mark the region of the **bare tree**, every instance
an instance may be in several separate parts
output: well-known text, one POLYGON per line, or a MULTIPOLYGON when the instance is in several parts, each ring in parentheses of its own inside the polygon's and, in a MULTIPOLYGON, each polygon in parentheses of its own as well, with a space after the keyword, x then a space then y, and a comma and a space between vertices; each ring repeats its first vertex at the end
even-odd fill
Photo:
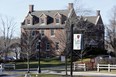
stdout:
POLYGON ((106 35, 106 44, 107 44, 109 49, 107 50, 112 51, 115 53, 116 56, 116 5, 113 9, 112 15, 110 21, 109 22, 111 23, 107 26, 106 30, 107 28, 106 35))
POLYGON ((84 3, 83 5, 82 0, 74 0, 74 6, 76 14, 80 16, 89 15, 91 15, 93 11, 89 8, 85 8, 84 3))
POLYGON ((33 31, 31 30, 23 30, 21 37, 21 47, 22 49, 21 54, 26 57, 27 61, 27 64, 28 74, 30 70, 30 66, 29 62, 30 64, 30 59, 32 55, 36 55, 34 54, 38 52, 35 51, 36 48, 36 45, 38 41, 38 38, 41 38, 39 36, 40 34, 39 33, 35 35, 35 33, 33 36, 33 31))
POLYGON ((59 49, 60 47, 59 52, 60 55, 64 55, 64 53, 66 46, 66 33, 65 29, 61 29, 57 31, 57 34, 55 38, 56 39, 58 40, 60 45, 58 46, 60 46, 59 49))
POLYGON ((1 43, 2 52, 6 55, 4 55, 5 59, 7 58, 7 54, 9 46, 11 45, 11 41, 13 37, 15 29, 16 23, 14 20, 14 18, 8 18, 7 16, 5 17, 1 16, 0 19, 0 21, 1 25, 0 23, 1 27, 0 30, 2 39, 1 40, 2 45, 1 43))
POLYGON ((10 50, 11 48, 11 52, 12 50, 14 54, 15 52, 15 55, 16 59, 20 59, 20 55, 21 47, 20 42, 20 38, 13 38, 11 41, 12 43, 9 48, 10 50))

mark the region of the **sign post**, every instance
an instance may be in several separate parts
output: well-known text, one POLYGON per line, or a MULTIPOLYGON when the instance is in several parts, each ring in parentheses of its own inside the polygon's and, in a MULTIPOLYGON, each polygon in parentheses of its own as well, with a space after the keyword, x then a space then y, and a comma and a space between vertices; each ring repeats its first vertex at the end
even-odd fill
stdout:
POLYGON ((82 50, 83 49, 82 38, 82 34, 73 34, 73 27, 74 25, 72 23, 71 28, 71 51, 72 49, 71 54, 71 65, 70 69, 71 67, 70 73, 71 77, 73 77, 73 50, 82 50))
POLYGON ((70 72, 70 76, 73 77, 73 60, 72 62, 73 58, 73 27, 74 25, 72 23, 71 28, 71 63, 70 72))

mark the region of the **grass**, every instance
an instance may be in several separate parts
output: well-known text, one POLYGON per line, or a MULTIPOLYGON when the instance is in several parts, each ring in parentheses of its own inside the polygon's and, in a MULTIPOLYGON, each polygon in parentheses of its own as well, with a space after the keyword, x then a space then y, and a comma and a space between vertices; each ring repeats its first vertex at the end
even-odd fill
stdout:
MULTIPOLYGON (((40 60, 41 67, 45 68, 46 67, 53 67, 65 65, 65 63, 63 63, 59 60, 61 59, 55 58, 51 58, 47 59, 41 59, 41 62, 40 60)), ((26 61, 24 62, 15 62, 16 66, 16 69, 26 69, 27 67, 27 62, 26 61)), ((36 60, 32 60, 34 61, 30 61, 30 68, 37 68, 38 66, 38 61, 36 60)), ((68 64, 69 64, 69 63, 68 62, 68 64)))
POLYGON ((81 60, 80 58, 77 62, 76 60, 77 63, 86 62, 90 62, 90 58, 85 58, 87 59, 83 59, 81 60))

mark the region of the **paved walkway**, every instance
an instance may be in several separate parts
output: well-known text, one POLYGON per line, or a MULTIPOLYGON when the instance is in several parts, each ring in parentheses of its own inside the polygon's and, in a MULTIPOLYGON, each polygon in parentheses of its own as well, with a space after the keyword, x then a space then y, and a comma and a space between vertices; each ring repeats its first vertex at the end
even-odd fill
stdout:
MULTIPOLYGON (((73 72, 73 75, 76 76, 88 76, 101 77, 116 77, 116 74, 111 73, 107 73, 106 71, 106 73, 100 72, 91 71, 88 71, 84 72, 73 72)), ((42 73, 49 74, 56 74, 65 75, 67 73, 64 71, 55 71, 45 70, 43 71, 42 72, 42 73)), ((37 74, 37 71, 33 71, 31 72, 37 74)), ((69 76, 70 74, 69 70, 68 72, 67 72, 69 76)))
MULTIPOLYGON (((78 76, 87 76, 100 77, 116 77, 116 73, 112 74, 114 73, 105 72, 101 72, 91 71, 82 72, 84 71, 79 72, 81 71, 75 71, 74 70, 73 75, 78 76)), ((8 73, 14 76, 11 77, 16 77, 20 75, 23 75, 28 71, 24 70, 16 70, 12 71, 4 71, 4 73, 8 73)), ((42 70, 42 72, 40 73, 47 74, 57 74, 64 75, 67 73, 64 71, 58 71, 46 70, 42 70)), ((35 70, 31 70, 30 72, 34 74, 35 74, 39 73, 35 70)), ((70 75, 70 71, 66 72, 69 74, 67 75, 70 75)), ((10 77, 9 75, 8 77, 10 77)))

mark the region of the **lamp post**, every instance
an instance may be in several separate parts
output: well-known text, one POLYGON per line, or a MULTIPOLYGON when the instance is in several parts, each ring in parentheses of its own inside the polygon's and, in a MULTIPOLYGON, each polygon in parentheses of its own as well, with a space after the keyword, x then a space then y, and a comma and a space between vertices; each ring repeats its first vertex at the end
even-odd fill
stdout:
POLYGON ((70 72, 70 76, 73 77, 73 27, 74 25, 72 23, 71 28, 71 63, 70 72))
MULTIPOLYGON (((71 41, 71 45, 70 58, 71 61, 70 66, 70 77, 73 77, 73 31, 74 23, 73 25, 72 23, 70 28, 72 28, 68 31, 66 32, 70 32, 70 36, 71 40, 69 41, 71 41)), ((68 54, 66 52, 65 56, 66 60, 65 62, 65 66, 66 76, 68 75, 67 72, 67 60, 68 54)))
POLYGON ((39 41, 39 47, 38 58, 38 66, 39 64, 38 69, 38 73, 42 73, 41 72, 40 60, 41 55, 40 52, 40 48, 41 40, 39 38, 38 43, 39 41))

